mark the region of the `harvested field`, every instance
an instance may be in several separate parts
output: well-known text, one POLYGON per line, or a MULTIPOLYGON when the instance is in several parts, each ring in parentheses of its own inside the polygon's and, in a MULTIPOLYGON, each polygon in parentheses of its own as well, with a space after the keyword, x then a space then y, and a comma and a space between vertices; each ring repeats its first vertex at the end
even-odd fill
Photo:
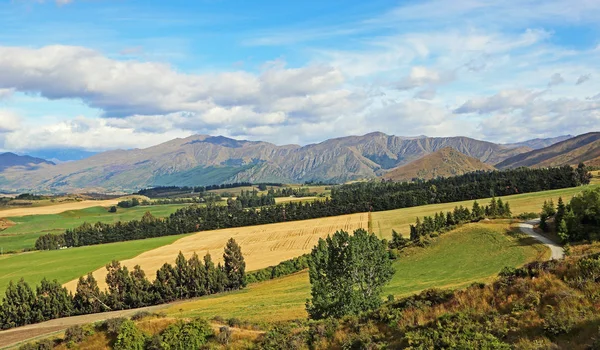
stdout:
MULTIPOLYGON (((164 246, 145 252, 134 258, 122 261, 122 264, 132 269, 136 265, 140 265, 149 278, 154 278, 155 272, 166 262, 173 263, 181 250, 188 259, 194 252, 203 257, 209 251, 215 262, 222 261, 223 249, 228 239, 233 237, 241 246, 245 258, 247 272, 278 264, 281 261, 296 257, 309 252, 316 244, 318 239, 341 229, 351 232, 358 228, 368 228, 368 213, 355 214, 317 219, 262 225, 199 232, 180 239, 169 245, 164 246)), ((98 281, 101 288, 105 286, 106 268, 95 270, 94 275, 98 281)), ((77 279, 66 284, 67 288, 72 291, 76 290, 77 279)))
POLYGON ((116 205, 119 201, 123 200, 121 197, 116 199, 104 200, 87 200, 76 202, 71 202, 45 206, 35 207, 13 208, 0 211, 0 217, 6 218, 7 217, 12 217, 32 215, 52 214, 56 214, 72 210, 78 210, 92 207, 101 206, 107 207, 109 206, 116 205))

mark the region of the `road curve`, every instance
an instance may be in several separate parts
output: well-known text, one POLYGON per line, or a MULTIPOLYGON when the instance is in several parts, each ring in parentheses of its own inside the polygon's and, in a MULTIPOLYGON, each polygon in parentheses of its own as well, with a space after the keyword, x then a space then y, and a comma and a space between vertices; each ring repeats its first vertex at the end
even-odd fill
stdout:
POLYGON ((551 251, 551 259, 556 260, 564 258, 564 252, 563 247, 546 237, 537 233, 533 229, 534 225, 538 223, 539 219, 535 220, 525 222, 527 223, 522 223, 518 224, 522 232, 532 237, 546 245, 551 251))

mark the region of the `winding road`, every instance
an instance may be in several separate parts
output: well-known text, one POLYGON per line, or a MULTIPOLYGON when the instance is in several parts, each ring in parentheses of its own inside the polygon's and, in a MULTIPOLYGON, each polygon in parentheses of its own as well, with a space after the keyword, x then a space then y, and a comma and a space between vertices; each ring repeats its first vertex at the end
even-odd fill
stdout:
POLYGON ((524 233, 530 236, 546 245, 551 251, 551 259, 556 260, 564 258, 564 251, 562 247, 553 241, 546 237, 537 233, 533 230, 534 226, 539 223, 539 218, 534 220, 528 221, 524 223, 519 224, 520 230, 524 233))

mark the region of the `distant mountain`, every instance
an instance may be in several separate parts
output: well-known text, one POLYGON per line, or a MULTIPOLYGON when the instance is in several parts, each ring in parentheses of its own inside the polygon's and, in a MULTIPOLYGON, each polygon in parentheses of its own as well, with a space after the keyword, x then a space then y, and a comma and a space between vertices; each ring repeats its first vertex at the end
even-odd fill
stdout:
POLYGON ((534 149, 534 150, 543 148, 548 147, 552 145, 569 139, 573 137, 572 135, 563 135, 558 137, 548 138, 537 138, 521 142, 515 143, 505 144, 505 146, 512 147, 528 147, 534 149))
POLYGON ((547 167, 552 166, 575 165, 581 162, 591 165, 600 165, 600 132, 593 132, 577 136, 542 149, 532 151, 514 156, 503 161, 495 166, 499 168, 514 168, 523 166, 528 167, 547 167))
POLYGON ((307 181, 324 181, 343 182, 360 179, 375 178, 390 169, 403 165, 446 147, 451 147, 468 156, 489 164, 495 164, 515 155, 532 150, 526 147, 513 148, 464 137, 449 137, 431 138, 427 137, 405 138, 376 132, 361 136, 351 136, 327 140, 321 143, 304 146, 292 145, 277 146, 267 142, 236 140, 220 136, 197 135, 182 139, 177 139, 145 149, 119 150, 100 153, 84 159, 41 168, 31 171, 9 168, 0 174, 0 189, 64 192, 89 191, 127 192, 150 186, 183 185, 203 185, 245 181, 254 182, 270 182, 301 183, 307 181))
POLYGON ((0 154, 0 171, 13 167, 19 167, 22 169, 26 169, 28 170, 36 168, 38 165, 43 164, 54 165, 54 163, 43 159, 29 156, 25 155, 21 156, 13 153, 8 152, 0 154))
POLYGON ((482 162, 478 159, 467 156, 451 147, 445 147, 435 152, 425 156, 412 162, 393 169, 386 173, 381 177, 387 180, 400 181, 410 181, 417 178, 427 180, 439 177, 447 177, 454 176, 476 171, 487 171, 496 170, 493 166, 482 162))
POLYGON ((45 150, 40 150, 29 152, 29 155, 53 161, 55 163, 85 159, 98 153, 99 152, 93 152, 81 150, 73 149, 43 149, 45 150))

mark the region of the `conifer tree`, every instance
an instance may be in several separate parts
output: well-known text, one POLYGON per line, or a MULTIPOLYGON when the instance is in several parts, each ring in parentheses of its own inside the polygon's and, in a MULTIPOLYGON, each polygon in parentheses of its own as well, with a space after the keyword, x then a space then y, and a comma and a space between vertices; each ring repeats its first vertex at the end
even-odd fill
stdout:
POLYGON ((223 256, 224 262, 224 269, 227 276, 227 289, 236 290, 246 286, 246 278, 245 269, 246 265, 244 259, 241 248, 233 238, 230 238, 226 244, 223 256))
POLYGON ((38 314, 36 322, 41 322, 47 320, 73 315, 74 311, 73 298, 66 288, 62 287, 60 283, 56 280, 49 282, 45 277, 37 287, 35 309, 38 314))
POLYGON ((28 283, 27 283, 22 279, 15 284, 11 281, 10 281, 5 293, 0 310, 1 329, 6 329, 33 323, 36 317, 34 310, 36 301, 34 293, 28 283))
POLYGON ((188 290, 192 297, 196 297, 201 296, 207 294, 206 286, 207 282, 207 273, 206 269, 204 265, 200 260, 198 255, 195 252, 188 261, 190 277, 189 281, 188 290))
POLYGON ((103 292, 102 294, 92 273, 88 273, 87 277, 80 277, 77 287, 73 302, 75 309, 78 314, 86 314, 95 313, 110 309, 104 302, 105 296, 103 292))

